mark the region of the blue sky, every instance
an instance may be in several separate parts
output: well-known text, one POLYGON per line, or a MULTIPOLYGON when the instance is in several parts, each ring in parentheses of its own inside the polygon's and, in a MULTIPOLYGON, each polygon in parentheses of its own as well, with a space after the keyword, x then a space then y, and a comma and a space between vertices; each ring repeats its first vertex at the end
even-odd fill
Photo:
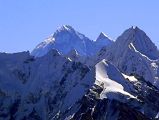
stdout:
POLYGON ((0 52, 16 52, 20 51, 31 50, 40 42, 45 38, 54 32, 57 28, 59 26, 66 24, 73 26, 76 30, 84 34, 92 39, 96 39, 100 32, 104 32, 110 37, 114 39, 120 35, 124 30, 132 26, 137 26, 144 30, 147 34, 152 40, 154 42, 159 46, 159 0, 98 0, 39 0, 0 0, 0 52))

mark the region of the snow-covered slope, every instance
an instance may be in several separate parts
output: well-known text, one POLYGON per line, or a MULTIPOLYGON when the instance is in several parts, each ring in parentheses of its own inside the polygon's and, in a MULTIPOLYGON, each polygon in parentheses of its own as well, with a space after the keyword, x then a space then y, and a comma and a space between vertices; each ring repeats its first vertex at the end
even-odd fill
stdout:
POLYGON ((130 90, 131 88, 128 83, 122 75, 115 67, 116 66, 114 66, 106 61, 107 60, 103 60, 97 64, 96 67, 96 84, 100 86, 102 83, 104 87, 103 93, 102 91, 101 95, 101 99, 106 98, 111 99, 115 99, 123 101, 128 101, 127 100, 127 99, 125 100, 124 97, 132 98, 136 99, 135 98, 135 97, 126 91, 130 91, 128 92, 132 91, 130 90), (121 97, 122 95, 123 97, 121 97))
POLYGON ((158 114, 159 107, 154 107, 159 104, 159 100, 157 98, 159 97, 159 93, 157 93, 158 89, 155 88, 146 83, 144 79, 138 78, 133 77, 135 76, 129 76, 122 73, 113 65, 109 62, 105 60, 103 60, 95 65, 95 79, 94 83, 85 96, 81 99, 79 103, 78 103, 69 110, 75 109, 73 108, 75 107, 79 107, 78 111, 73 114, 69 115, 68 119, 74 119, 83 120, 87 119, 92 120, 90 119, 101 120, 119 120, 117 119, 126 120, 124 119, 137 120, 141 119, 144 120, 149 120, 149 118, 155 118, 158 114), (155 93, 155 97, 153 97, 154 95, 155 93))
POLYGON ((97 42, 91 40, 84 35, 74 30, 71 26, 67 25, 63 25, 62 27, 58 28, 56 32, 45 40, 45 41, 41 43, 33 50, 31 54, 36 57, 40 57, 46 54, 52 49, 56 49, 63 54, 67 54, 73 49, 74 49, 80 54, 78 55, 85 56, 91 56, 96 54, 102 47, 107 45, 112 40, 109 40, 109 38, 103 35, 101 35, 101 36, 97 42))

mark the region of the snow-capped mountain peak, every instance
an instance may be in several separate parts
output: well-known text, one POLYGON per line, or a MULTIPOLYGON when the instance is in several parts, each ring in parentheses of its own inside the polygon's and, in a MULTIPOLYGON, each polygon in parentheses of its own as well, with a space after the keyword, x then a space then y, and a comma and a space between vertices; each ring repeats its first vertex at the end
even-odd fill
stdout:
POLYGON ((99 54, 100 57, 97 57, 101 59, 99 61, 103 59, 106 59, 110 61, 119 69, 124 73, 128 75, 133 74, 140 76, 141 76, 147 81, 159 88, 158 75, 158 67, 156 61, 158 61, 159 56, 159 52, 156 46, 155 45, 146 34, 146 33, 139 28, 137 27, 132 27, 124 31, 122 35, 118 37, 114 44, 111 47, 102 49, 99 54), (150 65, 155 63, 156 64, 154 68, 150 67, 152 66, 150 65))
POLYGON ((106 39, 111 40, 111 38, 110 38, 103 32, 101 32, 96 41, 103 39, 106 39))
POLYGON ((74 50, 78 51, 79 55, 84 56, 91 56, 96 54, 102 47, 108 45, 106 44, 111 43, 107 36, 102 33, 100 39, 102 40, 99 40, 95 42, 92 40, 91 40, 84 35, 78 32, 72 27, 68 25, 63 25, 63 26, 58 28, 55 33, 46 39, 42 42, 32 51, 31 55, 36 56, 34 57, 39 57, 43 56, 48 53, 51 49, 56 49, 61 53, 65 55, 69 53, 72 49, 76 49, 74 50))
POLYGON ((119 49, 126 49, 131 43, 131 47, 133 45, 136 50, 145 55, 149 58, 152 59, 158 59, 159 57, 159 52, 156 46, 155 45, 146 34, 144 31, 137 27, 132 27, 128 29, 120 36, 118 38, 116 41, 116 44, 118 44, 119 49))
POLYGON ((69 25, 63 25, 60 27, 58 27, 57 32, 68 31, 75 31, 73 27, 69 25))
POLYGON ((67 39, 68 41, 69 39, 70 41, 71 37, 76 37, 76 39, 75 38, 71 40, 77 41, 75 40, 77 40, 77 38, 82 39, 86 38, 84 35, 76 31, 72 26, 68 25, 64 25, 60 27, 58 27, 58 28, 53 35, 53 36, 56 40, 57 41, 60 36, 60 40, 61 40, 65 39, 61 37, 66 37, 65 41, 67 39))
POLYGON ((104 46, 109 46, 115 42, 107 36, 107 35, 102 32, 100 34, 95 41, 97 51, 101 50, 101 46, 106 47, 104 46))

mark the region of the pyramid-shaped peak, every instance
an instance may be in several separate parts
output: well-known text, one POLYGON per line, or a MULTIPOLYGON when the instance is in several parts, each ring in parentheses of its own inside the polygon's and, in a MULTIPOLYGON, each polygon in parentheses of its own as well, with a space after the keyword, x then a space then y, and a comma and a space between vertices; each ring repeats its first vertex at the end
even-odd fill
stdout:
POLYGON ((107 37, 107 36, 103 31, 102 33, 101 31, 100 36, 104 36, 107 37))
POLYGON ((122 35, 118 37, 120 38, 118 38, 117 37, 117 41, 120 39, 120 42, 126 40, 130 40, 126 42, 128 43, 129 42, 130 42, 138 40, 145 40, 149 39, 145 32, 138 27, 137 26, 133 26, 124 31, 122 35))
POLYGON ((97 45, 102 45, 100 46, 104 45, 107 46, 105 45, 109 45, 113 43, 114 41, 105 34, 102 32, 101 32, 97 39, 95 40, 97 41, 95 41, 97 45))
POLYGON ((97 40, 102 39, 108 38, 109 40, 109 38, 105 33, 101 32, 97 39, 97 40))
POLYGON ((130 43, 132 45, 133 45, 134 48, 141 53, 145 55, 151 59, 158 59, 159 57, 159 53, 156 46, 155 45, 151 40, 146 34, 144 31, 137 27, 132 27, 130 28, 125 31, 124 31, 122 35, 118 37, 115 44, 116 44, 121 47, 118 49, 122 49, 129 48, 130 43))

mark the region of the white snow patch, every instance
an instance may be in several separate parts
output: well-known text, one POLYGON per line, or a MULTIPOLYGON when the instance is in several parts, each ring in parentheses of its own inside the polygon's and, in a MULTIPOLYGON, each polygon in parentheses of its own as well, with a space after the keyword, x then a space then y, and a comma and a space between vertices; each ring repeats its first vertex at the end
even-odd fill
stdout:
POLYGON ((127 79, 128 79, 132 82, 137 82, 138 80, 133 76, 129 76, 122 73, 122 74, 126 80, 127 79))
POLYGON ((159 112, 158 112, 155 118, 158 119, 159 117, 159 112))
POLYGON ((121 100, 123 101, 124 100, 123 97, 126 97, 126 99, 131 98, 137 98, 135 97, 126 91, 125 92, 124 88, 122 84, 119 84, 127 80, 123 79, 122 80, 122 75, 118 73, 119 71, 112 65, 108 63, 104 60, 103 60, 97 64, 96 67, 96 79, 95 84, 99 85, 103 85, 104 89, 101 94, 100 97, 101 99, 105 98, 121 100), (112 79, 113 77, 115 79, 112 79), (111 76, 112 78, 110 78, 111 76), (117 80, 118 78, 118 82, 117 80))

